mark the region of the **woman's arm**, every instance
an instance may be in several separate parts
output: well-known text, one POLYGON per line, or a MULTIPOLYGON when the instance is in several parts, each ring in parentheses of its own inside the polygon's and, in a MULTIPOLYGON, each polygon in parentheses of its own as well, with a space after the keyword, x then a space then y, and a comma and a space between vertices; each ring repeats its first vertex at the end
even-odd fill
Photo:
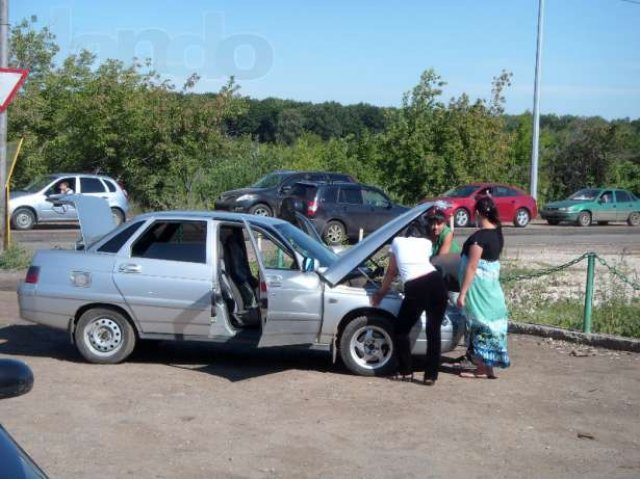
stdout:
POLYGON ((466 295, 472 283, 476 273, 477 267, 483 251, 483 248, 476 244, 474 244, 469 248, 468 261, 458 298, 457 305, 461 308, 465 307, 466 295))
POLYGON ((381 301, 388 291, 392 282, 396 276, 398 272, 397 268, 397 264, 394 253, 390 253, 389 263, 386 270, 383 278, 381 287, 374 293, 371 299, 371 306, 377 306, 381 301))
POLYGON ((436 255, 441 255, 449 253, 453 242, 453 232, 448 232, 448 233, 445 237, 443 242, 438 252, 436 252, 436 255))

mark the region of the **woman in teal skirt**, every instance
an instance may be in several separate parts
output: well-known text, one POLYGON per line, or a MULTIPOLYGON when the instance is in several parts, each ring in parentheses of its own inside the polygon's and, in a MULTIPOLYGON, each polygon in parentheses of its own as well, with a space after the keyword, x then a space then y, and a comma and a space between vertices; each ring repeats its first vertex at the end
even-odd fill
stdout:
POLYGON ((490 197, 483 197, 476 203, 475 213, 480 229, 470 236, 463 245, 459 273, 459 277, 461 288, 457 303, 459 307, 464 309, 467 315, 468 348, 473 362, 477 367, 476 371, 461 372, 460 376, 467 378, 495 378, 494 367, 508 368, 510 364, 507 346, 508 313, 503 291, 499 282, 500 268, 500 257, 504 244, 503 236, 496 206, 490 197))

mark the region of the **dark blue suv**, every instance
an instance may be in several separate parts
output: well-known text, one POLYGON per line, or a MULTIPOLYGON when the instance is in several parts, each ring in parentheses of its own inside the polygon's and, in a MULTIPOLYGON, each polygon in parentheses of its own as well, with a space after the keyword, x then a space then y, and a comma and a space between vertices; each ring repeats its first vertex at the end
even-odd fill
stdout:
POLYGON ((408 208, 393 203, 383 191, 376 187, 362 184, 346 183, 308 182, 295 182, 287 196, 283 199, 280 217, 296 224, 295 211, 299 212, 308 217, 327 244, 336 245, 344 243, 348 240, 355 240, 372 232, 392 219, 408 210, 408 208))
POLYGON ((223 192, 214 204, 216 210, 223 210, 267 216, 278 216, 283 198, 288 195, 293 185, 298 181, 339 182, 357 182, 354 178, 346 174, 327 172, 282 170, 273 172, 263 177, 250 187, 223 192))

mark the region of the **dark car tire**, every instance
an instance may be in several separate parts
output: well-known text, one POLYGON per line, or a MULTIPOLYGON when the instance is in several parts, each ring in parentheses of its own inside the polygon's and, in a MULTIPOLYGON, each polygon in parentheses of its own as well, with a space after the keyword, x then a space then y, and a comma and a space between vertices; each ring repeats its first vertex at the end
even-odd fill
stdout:
POLYGON ((353 374, 365 376, 385 376, 393 374, 396 369, 393 323, 380 315, 370 314, 354 318, 348 323, 342 332, 339 342, 340 359, 353 374))
POLYGON ((560 220, 552 220, 548 219, 547 222, 550 225, 555 226, 560 224, 560 220))
POLYGON ((114 218, 114 224, 117 226, 121 225, 125 220, 125 214, 119 208, 113 207, 111 209, 113 220, 114 218))
POLYGON ((470 215, 467 209, 463 208, 458 208, 454 213, 454 225, 457 227, 465 227, 469 226, 470 222, 470 215))
POLYGON ((271 217, 273 216, 273 212, 271 208, 266 204, 262 203, 259 203, 254 205, 250 208, 248 212, 251 214, 261 216, 271 217))
POLYGON ((631 226, 639 226, 640 224, 640 212, 632 212, 629 216, 627 220, 628 225, 631 226))
POLYGON ((516 212, 514 219, 514 226, 521 228, 526 227, 530 221, 530 216, 529 211, 525 208, 519 208, 516 212))
POLYGON ((592 221, 592 217, 590 212, 586 211, 581 211, 583 212, 580 212, 577 218, 577 225, 579 226, 586 227, 591 225, 592 221))
POLYGON ((122 314, 114 310, 106 308, 94 308, 83 313, 78 322, 74 334, 75 344, 81 355, 90 363, 107 364, 114 364, 124 361, 132 352, 136 343, 136 335, 132 326, 122 314))
POLYGON ((29 230, 33 228, 37 222, 36 216, 34 212, 30 209, 25 207, 21 207, 14 212, 12 216, 11 222, 15 230, 29 230))
POLYGON ((330 245, 341 245, 347 240, 346 229, 345 225, 339 221, 333 220, 328 223, 325 229, 324 240, 330 245))

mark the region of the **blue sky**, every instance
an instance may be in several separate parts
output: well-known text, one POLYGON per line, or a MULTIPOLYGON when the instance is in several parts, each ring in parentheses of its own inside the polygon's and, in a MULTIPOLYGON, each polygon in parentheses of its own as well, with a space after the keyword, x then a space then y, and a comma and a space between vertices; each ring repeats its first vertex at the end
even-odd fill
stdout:
MULTIPOLYGON (((443 100, 466 93, 472 98, 489 98, 492 78, 504 69, 513 73, 512 85, 506 92, 508 114, 532 110, 538 0, 446 0, 366 1, 212 0, 115 0, 95 2, 67 0, 9 0, 9 14, 11 23, 37 14, 39 26, 49 26, 56 35, 63 57, 85 47, 98 55, 98 59, 118 58, 128 63, 133 56, 152 58, 158 71, 179 86, 193 72, 202 76, 196 91, 217 91, 229 75, 235 74, 243 94, 256 98, 276 97, 315 102, 336 101, 346 104, 365 102, 381 106, 398 106, 404 93, 416 84, 422 71, 432 67, 447 83, 443 100)), ((545 0, 544 36, 540 106, 542 113, 568 114, 612 118, 640 118, 640 0, 545 0)))

